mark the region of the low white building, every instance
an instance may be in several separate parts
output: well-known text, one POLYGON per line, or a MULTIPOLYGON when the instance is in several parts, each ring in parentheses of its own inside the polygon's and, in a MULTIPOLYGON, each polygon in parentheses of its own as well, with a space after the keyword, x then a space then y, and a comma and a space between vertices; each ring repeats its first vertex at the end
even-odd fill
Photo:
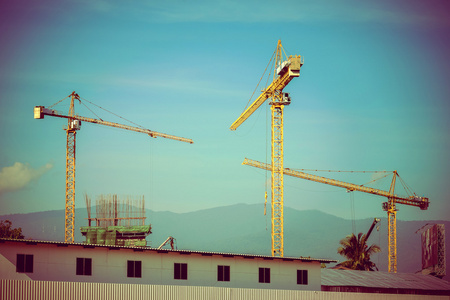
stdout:
POLYGON ((263 289, 299 290, 321 291, 321 264, 337 261, 326 259, 317 259, 306 257, 275 257, 258 255, 223 253, 196 251, 159 249, 143 247, 129 247, 41 241, 0 239, 0 279, 17 280, 51 281, 106 283, 145 284, 149 285, 194 286, 263 289))

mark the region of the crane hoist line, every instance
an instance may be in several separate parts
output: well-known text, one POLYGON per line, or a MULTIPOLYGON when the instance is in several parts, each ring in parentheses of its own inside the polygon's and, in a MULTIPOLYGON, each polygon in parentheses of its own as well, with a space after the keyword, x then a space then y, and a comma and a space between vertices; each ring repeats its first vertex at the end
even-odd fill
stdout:
POLYGON ((287 57, 279 39, 277 45, 275 52, 275 66, 272 83, 266 88, 261 93, 257 98, 230 126, 230 130, 235 130, 257 110, 268 98, 272 100, 268 103, 271 107, 271 159, 272 163, 271 176, 271 194, 272 214, 271 218, 272 222, 272 256, 284 257, 284 229, 283 198, 283 151, 284 133, 283 116, 284 106, 291 104, 291 99, 288 93, 283 93, 283 89, 288 85, 293 78, 300 76, 300 71, 303 61, 301 55, 295 55, 287 57))
POLYGON ((34 106, 34 119, 44 119, 45 116, 64 118, 68 119, 68 126, 64 129, 66 132, 66 180, 65 203, 65 242, 74 242, 75 202, 75 165, 76 133, 81 127, 81 122, 85 122, 108 126, 136 132, 144 133, 154 138, 160 137, 193 144, 191 139, 176 136, 162 133, 139 127, 135 127, 112 122, 104 121, 100 119, 95 119, 76 115, 74 111, 74 104, 75 100, 81 101, 79 95, 74 92, 62 100, 70 97, 69 113, 67 115, 43 106, 34 106))
MULTIPOLYGON (((309 174, 302 172, 293 170, 285 167, 282 172, 286 175, 317 182, 335 186, 347 189, 349 191, 356 191, 363 192, 388 198, 388 201, 383 203, 382 207, 384 211, 387 211, 388 219, 388 246, 389 250, 388 257, 388 271, 392 273, 397 273, 397 246, 396 223, 396 212, 397 214, 396 204, 401 204, 411 206, 418 207, 422 210, 427 210, 429 205, 429 199, 426 197, 420 197, 415 194, 407 197, 404 197, 394 194, 395 188, 396 178, 399 177, 397 171, 393 171, 393 177, 389 191, 385 191, 368 187, 345 182, 309 174)), ((272 165, 245 158, 242 164, 251 166, 266 170, 272 170, 272 165)))

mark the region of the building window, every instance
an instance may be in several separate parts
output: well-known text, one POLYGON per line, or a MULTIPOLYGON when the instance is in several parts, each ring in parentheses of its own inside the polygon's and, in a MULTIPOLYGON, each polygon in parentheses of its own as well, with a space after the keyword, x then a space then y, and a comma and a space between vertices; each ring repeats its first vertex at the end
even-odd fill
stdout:
POLYGON ((259 268, 259 282, 262 283, 270 283, 270 268, 259 268))
POLYGON ((297 284, 302 285, 308 285, 308 270, 297 270, 297 284))
POLYGON ((230 281, 230 266, 228 266, 218 265, 218 269, 217 278, 218 281, 230 281))
POLYGON ((92 274, 92 259, 90 258, 77 258, 76 263, 76 275, 84 275, 91 276, 92 274))
POLYGON ((23 273, 33 273, 33 255, 23 254, 17 254, 16 268, 16 272, 23 273))
POLYGON ((134 261, 128 260, 127 263, 127 277, 136 278, 141 278, 142 276, 142 262, 140 261, 134 261))
POLYGON ((185 263, 174 263, 174 279, 185 280, 187 280, 187 264, 185 263))

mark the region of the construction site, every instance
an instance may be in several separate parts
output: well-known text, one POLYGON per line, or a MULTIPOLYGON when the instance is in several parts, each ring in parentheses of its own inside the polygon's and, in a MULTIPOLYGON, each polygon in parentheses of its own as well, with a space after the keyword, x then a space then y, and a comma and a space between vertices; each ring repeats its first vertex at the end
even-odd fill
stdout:
MULTIPOLYGON (((151 137, 160 137, 191 144, 193 140, 137 127, 76 115, 74 104, 85 100, 73 91, 67 98, 70 102, 68 113, 63 113, 50 106, 34 106, 34 119, 53 117, 67 119, 66 138, 65 207, 65 240, 60 242, 21 242, 1 241, 4 252, 2 269, 8 267, 8 273, 1 273, 2 289, 14 290, 20 288, 9 279, 26 281, 21 287, 37 290, 41 288, 38 282, 57 281, 78 282, 75 287, 64 287, 69 294, 78 289, 93 288, 86 282, 107 284, 107 283, 128 285, 138 283, 139 288, 126 286, 137 299, 139 294, 153 293, 155 299, 164 292, 162 286, 170 286, 171 298, 175 299, 184 293, 195 295, 188 299, 205 299, 209 296, 215 299, 273 299, 276 292, 276 299, 294 299, 306 297, 313 299, 354 299, 361 297, 372 299, 399 299, 398 294, 406 294, 415 299, 447 299, 450 295, 450 284, 441 279, 446 275, 445 228, 442 224, 433 224, 417 230, 422 239, 423 251, 422 271, 418 274, 398 275, 398 255, 397 215, 399 207, 404 206, 427 210, 430 204, 428 197, 417 195, 395 171, 386 173, 383 178, 390 176, 390 188, 385 190, 311 174, 312 173, 284 166, 284 110, 298 97, 283 91, 299 75, 305 59, 300 55, 287 55, 279 39, 270 62, 269 82, 231 125, 230 130, 235 131, 255 112, 264 104, 270 106, 271 120, 270 161, 262 162, 246 158, 241 164, 264 170, 270 173, 270 186, 265 191, 264 213, 266 213, 266 204, 270 206, 271 256, 253 254, 212 252, 188 249, 176 249, 174 237, 170 236, 164 241, 152 241, 157 247, 149 246, 147 239, 152 233, 152 220, 147 220, 144 196, 119 196, 115 194, 96 195, 94 204, 89 195, 84 195, 88 216, 85 224, 75 224, 76 136, 83 123, 91 123, 145 134, 151 137), (285 255, 285 223, 284 202, 284 175, 344 189, 350 193, 358 192, 383 197, 382 210, 386 212, 388 231, 387 240, 388 272, 373 272, 350 268, 344 264, 332 269, 323 268, 329 263, 339 263, 334 259, 311 258, 310 254, 294 257, 285 255), (39 271, 39 264, 49 258, 43 258, 47 252, 71 261, 66 267, 75 270, 65 273, 62 261, 55 260, 56 272, 39 271), (78 244, 74 237, 78 229, 86 240, 78 244), (25 261, 19 266, 15 265, 16 255, 25 261), (195 287, 199 290, 180 290, 180 286, 195 287), (405 190, 400 195, 396 189, 398 182, 405 190), (31 264, 31 270, 26 268, 31 264)), ((376 218, 363 238, 367 240, 380 220, 376 218)), ((3 295, 2 299, 12 299, 12 294, 3 295)), ((115 288, 108 287, 109 296, 115 288)))

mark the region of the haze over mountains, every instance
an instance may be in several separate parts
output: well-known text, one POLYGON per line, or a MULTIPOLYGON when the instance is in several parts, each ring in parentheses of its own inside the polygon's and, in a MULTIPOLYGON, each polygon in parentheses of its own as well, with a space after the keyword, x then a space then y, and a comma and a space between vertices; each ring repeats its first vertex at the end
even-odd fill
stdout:
MULTIPOLYGON (((152 225, 152 233, 147 239, 149 246, 157 247, 169 236, 173 236, 176 240, 177 249, 271 255, 271 230, 270 209, 264 217, 263 210, 263 205, 257 204, 250 205, 244 204, 238 204, 186 213, 158 212, 147 210, 146 214, 147 218, 146 223, 152 225)), ((300 211, 285 207, 284 212, 284 250, 285 256, 296 257, 300 256, 344 260, 337 252, 340 240, 352 232, 352 221, 341 218, 315 210, 300 211)), ((64 241, 64 210, 22 214, 5 215, 0 216, 1 220, 9 219, 13 223, 13 227, 21 227, 26 239, 58 241, 64 241)), ((444 224, 448 231, 450 227, 450 221, 397 221, 398 261, 398 272, 415 272, 421 270, 421 235, 414 233, 427 223, 435 223, 444 224)), ((387 271, 387 218, 381 218, 379 232, 375 228, 369 240, 369 244, 374 243, 380 245, 382 252, 374 256, 372 261, 376 263, 380 271, 387 271)), ((76 212, 76 228, 87 225, 87 213, 86 208, 78 208, 76 212)), ((356 232, 366 233, 374 220, 370 219, 356 220, 356 232)), ((81 242, 85 241, 78 229, 75 233, 75 242, 81 242)), ((450 239, 446 238, 446 248, 450 249, 450 239)), ((447 249, 447 262, 450 262, 449 251, 447 249)), ((381 213, 377 213, 374 217, 380 218, 381 213)))

